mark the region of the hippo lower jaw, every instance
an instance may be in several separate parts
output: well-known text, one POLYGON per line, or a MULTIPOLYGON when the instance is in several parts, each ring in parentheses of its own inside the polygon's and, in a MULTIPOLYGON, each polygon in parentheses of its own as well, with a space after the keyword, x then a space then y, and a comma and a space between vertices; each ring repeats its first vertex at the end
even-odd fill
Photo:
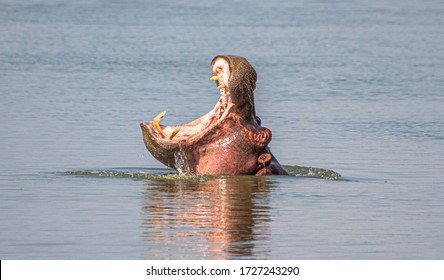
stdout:
POLYGON ((189 123, 177 126, 164 126, 159 124, 166 113, 166 110, 156 116, 152 122, 144 122, 140 124, 143 134, 143 138, 145 145, 155 158, 166 165, 172 168, 177 169, 180 173, 185 172, 193 172, 193 171, 183 151, 190 148, 199 148, 195 145, 201 141, 201 140, 211 136, 211 134, 215 129, 227 116, 233 108, 232 103, 223 113, 220 102, 211 111, 199 118, 189 123))
MULTIPOLYGON (((242 59, 249 65, 244 58, 226 56, 221 56, 214 59, 212 63, 212 71, 214 76, 210 79, 216 81, 216 85, 220 92, 220 98, 216 105, 211 111, 199 118, 189 123, 177 126, 164 126, 159 124, 166 112, 162 112, 150 122, 140 123, 142 129, 145 146, 157 160, 181 173, 221 175, 269 175, 273 174, 288 175, 271 153, 267 146, 271 139, 271 132, 266 128, 260 126, 260 120, 255 115, 253 102, 244 102, 235 87, 230 87, 230 82, 235 81, 232 77, 235 68, 230 63, 237 62, 242 59), (233 96, 231 89, 238 95, 233 96)), ((254 83, 256 76, 254 69, 250 66, 254 74, 254 83)))

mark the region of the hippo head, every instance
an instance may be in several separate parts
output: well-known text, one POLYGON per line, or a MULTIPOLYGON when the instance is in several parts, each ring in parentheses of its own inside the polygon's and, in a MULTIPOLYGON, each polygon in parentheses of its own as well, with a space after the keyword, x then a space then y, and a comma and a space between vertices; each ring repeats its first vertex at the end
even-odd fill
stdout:
POLYGON ((220 92, 220 97, 215 107, 208 113, 189 123, 177 126, 164 126, 159 124, 166 112, 161 112, 153 121, 141 123, 144 142, 151 154, 162 163, 183 173, 222 175, 246 175, 287 174, 274 157, 267 145, 271 140, 271 130, 260 126, 260 119, 256 116, 254 102, 254 92, 257 76, 256 72, 249 62, 243 57, 227 55, 219 55, 214 58, 211 63, 212 78, 220 92))

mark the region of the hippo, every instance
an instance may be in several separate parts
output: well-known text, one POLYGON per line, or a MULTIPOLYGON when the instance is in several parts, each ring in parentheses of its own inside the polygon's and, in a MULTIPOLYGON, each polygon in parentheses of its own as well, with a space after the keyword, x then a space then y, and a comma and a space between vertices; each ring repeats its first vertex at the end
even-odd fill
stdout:
POLYGON ((212 76, 210 80, 215 81, 220 94, 217 104, 210 112, 191 122, 176 126, 165 126, 159 124, 167 112, 163 111, 150 122, 144 122, 140 124, 145 145, 149 151, 157 160, 181 173, 203 175, 289 175, 286 171, 272 154, 268 145, 273 137, 270 130, 261 126, 261 120, 255 113, 254 92, 256 85, 257 73, 250 63, 243 57, 230 55, 217 55, 211 62, 212 76))

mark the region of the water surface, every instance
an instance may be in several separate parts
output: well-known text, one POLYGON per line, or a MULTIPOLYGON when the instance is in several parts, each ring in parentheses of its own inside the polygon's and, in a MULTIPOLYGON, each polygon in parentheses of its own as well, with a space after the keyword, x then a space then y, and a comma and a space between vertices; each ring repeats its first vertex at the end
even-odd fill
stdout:
POLYGON ((444 4, 439 0, 381 1, 226 1, 216 9, 212 1, 48 1, 18 1, 0 0, 0 211, 0 258, 5 259, 442 259, 444 255, 444 177, 442 173, 444 153, 444 4), (341 180, 323 180, 315 176, 265 177, 186 177, 174 175, 151 156, 143 145, 139 123, 150 120, 166 108, 165 124, 185 123, 209 111, 217 101, 218 91, 210 81, 209 63, 216 54, 245 55, 257 71, 256 107, 263 124, 273 132, 272 151, 282 164, 334 170, 342 175, 341 180))

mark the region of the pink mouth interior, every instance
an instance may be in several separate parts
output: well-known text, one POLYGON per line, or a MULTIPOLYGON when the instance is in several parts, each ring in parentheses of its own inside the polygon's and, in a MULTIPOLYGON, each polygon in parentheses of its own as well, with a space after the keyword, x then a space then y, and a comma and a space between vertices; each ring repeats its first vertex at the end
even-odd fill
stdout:
POLYGON ((167 137, 164 137, 161 133, 156 130, 152 124, 154 122, 144 122, 145 125, 152 128, 151 130, 156 137, 156 138, 168 141, 178 141, 178 142, 186 140, 193 136, 203 133, 210 128, 215 125, 221 120, 226 117, 233 106, 231 99, 227 94, 228 90, 229 66, 225 59, 219 58, 215 62, 212 68, 213 75, 217 76, 216 86, 219 87, 222 82, 226 87, 220 89, 220 97, 215 107, 211 111, 199 118, 189 123, 178 126, 166 126, 160 125, 160 128, 167 137), (180 129, 174 136, 174 134, 180 127, 180 129))

